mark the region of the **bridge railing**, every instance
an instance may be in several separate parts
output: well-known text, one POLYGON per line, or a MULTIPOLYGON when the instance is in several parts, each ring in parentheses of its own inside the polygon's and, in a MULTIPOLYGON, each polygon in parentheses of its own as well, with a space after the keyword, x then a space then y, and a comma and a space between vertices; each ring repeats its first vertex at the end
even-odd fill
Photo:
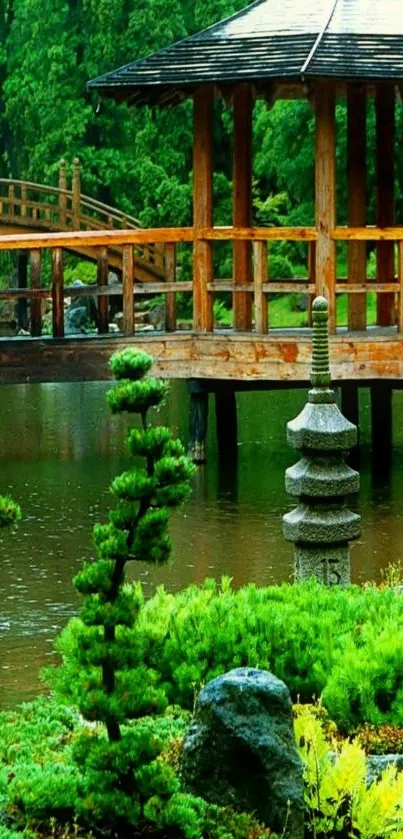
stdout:
MULTIPOLYGON (((104 203, 82 193, 79 164, 76 160, 74 164, 72 188, 68 190, 65 164, 61 164, 58 187, 49 186, 27 181, 4 179, 0 179, 0 222, 4 225, 14 225, 31 228, 60 231, 91 230, 138 229, 141 225, 136 218, 104 203)), ((155 270, 155 274, 162 274, 164 259, 163 249, 151 243, 146 245, 140 245, 138 251, 139 260, 155 270)))
POLYGON ((309 298, 319 293, 326 293, 334 310, 337 296, 346 295, 348 301, 359 295, 366 301, 370 294, 375 296, 378 302, 388 296, 393 305, 393 324, 403 333, 403 228, 335 228, 331 235, 334 242, 392 243, 398 266, 398 277, 383 283, 368 279, 364 282, 354 283, 342 278, 327 287, 322 276, 317 276, 315 258, 317 232, 315 228, 171 228, 84 231, 0 236, 0 251, 24 250, 29 253, 29 281, 25 288, 0 290, 0 300, 31 300, 31 334, 36 337, 42 333, 42 300, 51 298, 53 338, 62 338, 64 334, 64 303, 66 297, 92 296, 97 303, 97 329, 100 334, 108 333, 109 315, 109 298, 121 297, 123 335, 133 335, 136 329, 134 302, 148 295, 162 295, 165 303, 162 331, 175 332, 178 328, 177 307, 178 295, 192 296, 193 320, 188 327, 199 333, 211 333, 223 327, 215 319, 215 297, 224 293, 232 299, 232 322, 228 322, 228 327, 258 335, 273 333, 279 324, 271 318, 272 296, 281 295, 297 294, 309 298), (307 276, 302 279, 279 279, 270 277, 271 249, 274 242, 300 243, 306 249, 308 260, 307 276), (63 252, 84 249, 97 263, 97 284, 79 288, 65 286, 63 252), (247 282, 238 274, 229 279, 214 279, 214 247, 225 241, 237 249, 238 265, 241 246, 251 267, 250 278, 247 282), (149 246, 161 247, 164 253, 164 281, 145 283, 136 281, 136 262, 149 246), (115 286, 108 285, 109 249, 117 247, 122 250, 122 284, 115 286), (50 253, 50 287, 43 287, 41 269, 45 253, 50 253), (192 249, 192 261, 188 258, 192 249))

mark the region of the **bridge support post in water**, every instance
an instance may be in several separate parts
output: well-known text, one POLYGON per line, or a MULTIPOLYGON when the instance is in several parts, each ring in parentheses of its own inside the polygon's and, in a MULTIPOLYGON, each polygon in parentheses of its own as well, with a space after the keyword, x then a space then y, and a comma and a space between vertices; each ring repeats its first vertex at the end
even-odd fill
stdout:
POLYGON ((237 412, 236 393, 233 386, 224 384, 217 387, 215 395, 216 432, 219 456, 222 461, 231 462, 236 460, 237 456, 237 412))
POLYGON ((358 467, 360 459, 360 436, 359 413, 359 385, 355 382, 347 382, 342 384, 341 389, 341 411, 344 417, 357 427, 357 445, 349 452, 348 461, 352 467, 358 467))
MULTIPOLYGON (((18 251, 17 260, 17 268, 18 288, 21 289, 27 288, 28 282, 28 253, 25 251, 18 251)), ((28 303, 27 298, 21 298, 17 300, 16 309, 16 315, 18 328, 27 331, 28 325, 28 303)))
POLYGON ((390 383, 380 382, 376 382, 371 385, 371 420, 372 442, 372 456, 374 468, 385 470, 390 466, 393 436, 392 431, 392 397, 393 391, 390 383))
POLYGON ((317 297, 313 304, 313 347, 311 381, 312 386, 308 395, 308 402, 297 418, 287 424, 287 440, 290 445, 301 452, 301 460, 286 471, 286 489, 290 494, 299 498, 299 505, 283 517, 283 532, 286 539, 294 543, 295 571, 296 581, 315 577, 321 582, 328 585, 345 585, 351 580, 349 542, 360 535, 360 516, 348 510, 345 501, 345 497, 359 490, 359 475, 345 462, 345 453, 357 443, 357 429, 341 413, 336 403, 334 391, 330 386, 328 327, 328 303, 324 297, 317 297))
POLYGON ((188 450, 190 458, 196 463, 204 463, 206 460, 206 441, 208 422, 209 395, 208 390, 203 383, 196 379, 191 379, 188 383, 188 389, 190 397, 189 416, 189 445, 188 450))

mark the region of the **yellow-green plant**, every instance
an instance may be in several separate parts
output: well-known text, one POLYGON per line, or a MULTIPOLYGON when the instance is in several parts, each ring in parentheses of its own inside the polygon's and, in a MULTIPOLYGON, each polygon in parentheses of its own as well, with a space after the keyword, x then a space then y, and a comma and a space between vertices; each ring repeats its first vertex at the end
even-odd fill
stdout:
POLYGON ((358 836, 362 839, 403 839, 403 774, 398 774, 394 766, 389 767, 377 781, 367 784, 367 760, 364 750, 357 740, 335 740, 330 743, 326 738, 322 722, 312 710, 301 707, 295 719, 295 734, 304 766, 306 811, 313 837, 321 836, 358 836))

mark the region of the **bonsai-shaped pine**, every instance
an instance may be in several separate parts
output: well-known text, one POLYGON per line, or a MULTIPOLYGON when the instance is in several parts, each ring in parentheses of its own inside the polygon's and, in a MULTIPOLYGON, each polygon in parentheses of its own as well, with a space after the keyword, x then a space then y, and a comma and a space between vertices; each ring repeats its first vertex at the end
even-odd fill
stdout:
POLYGON ((158 757, 161 747, 150 732, 150 725, 138 718, 163 710, 166 705, 165 693, 157 684, 157 675, 145 665, 140 632, 135 629, 142 598, 140 586, 125 586, 125 568, 129 561, 167 562, 171 547, 168 531, 169 508, 177 507, 190 494, 189 480, 195 471, 181 444, 166 427, 150 427, 146 418, 150 408, 160 405, 167 393, 167 385, 158 379, 144 378, 154 360, 142 351, 125 350, 112 356, 109 366, 118 382, 108 394, 108 401, 113 413, 127 412, 140 418, 140 424, 130 429, 127 441, 130 452, 136 459, 134 467, 112 480, 111 491, 118 504, 109 512, 109 523, 94 527, 94 541, 98 557, 94 562, 85 564, 74 580, 75 589, 85 598, 80 618, 72 621, 62 637, 58 648, 63 652, 62 679, 68 699, 72 699, 85 719, 103 724, 87 731, 75 745, 75 757, 81 768, 83 780, 79 808, 92 821, 120 832, 147 819, 162 824, 180 824, 185 836, 193 836, 191 825, 198 821, 198 800, 182 794, 174 771, 158 757))

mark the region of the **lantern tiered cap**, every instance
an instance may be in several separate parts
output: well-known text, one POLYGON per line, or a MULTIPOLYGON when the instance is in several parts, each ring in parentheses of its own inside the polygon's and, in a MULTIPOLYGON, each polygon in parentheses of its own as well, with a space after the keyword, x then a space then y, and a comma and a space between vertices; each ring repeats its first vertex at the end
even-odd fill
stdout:
POLYGON ((403 0, 284 0, 258 0, 236 14, 196 34, 144 58, 129 63, 90 82, 89 86, 98 90, 104 95, 138 104, 175 104, 193 93, 202 84, 234 85, 242 81, 258 84, 267 81, 301 82, 313 78, 378 81, 384 79, 403 80, 403 0))

